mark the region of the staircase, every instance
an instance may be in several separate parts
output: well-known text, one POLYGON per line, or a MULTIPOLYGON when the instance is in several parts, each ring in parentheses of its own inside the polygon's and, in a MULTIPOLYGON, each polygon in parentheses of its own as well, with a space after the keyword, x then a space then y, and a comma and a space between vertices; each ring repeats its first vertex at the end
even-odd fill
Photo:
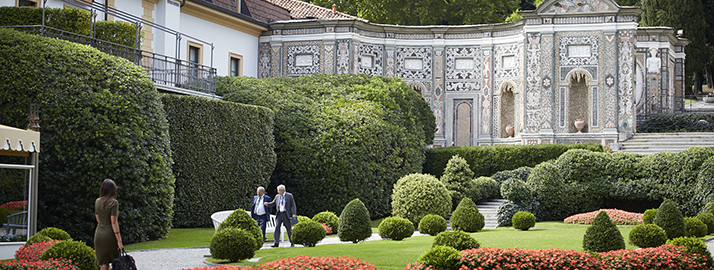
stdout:
POLYGON ((684 132, 680 133, 637 133, 631 138, 623 142, 620 151, 631 153, 650 154, 666 151, 677 153, 681 152, 691 147, 714 147, 714 133, 710 132, 684 132))
POLYGON ((478 202, 477 207, 480 213, 484 215, 485 223, 484 229, 494 229, 498 227, 497 216, 499 206, 506 200, 502 199, 492 199, 486 201, 478 202))

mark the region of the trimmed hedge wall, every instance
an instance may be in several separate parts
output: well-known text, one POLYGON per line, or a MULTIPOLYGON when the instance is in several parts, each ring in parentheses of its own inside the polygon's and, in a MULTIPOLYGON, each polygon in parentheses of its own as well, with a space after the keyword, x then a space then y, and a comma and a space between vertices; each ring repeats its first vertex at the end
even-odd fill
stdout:
POLYGON ((224 96, 223 100, 269 107, 275 112, 275 134, 277 161, 268 192, 275 192, 276 185, 283 184, 295 197, 299 214, 309 216, 327 210, 338 214, 351 199, 358 198, 366 205, 372 218, 391 215, 390 197, 394 183, 402 176, 421 171, 425 146, 432 143, 435 126, 435 118, 427 103, 400 78, 372 77, 365 75, 332 75, 320 74, 295 78, 281 78, 260 79, 241 77, 218 77, 217 92, 224 96))
MULTIPOLYGON (((90 32, 91 18, 90 12, 75 8, 46 8, 45 13, 45 25, 51 27, 78 34, 88 36, 90 32)), ((0 8, 0 26, 31 25, 42 25, 42 8, 28 7, 12 7, 6 6, 0 8)))
POLYGON ((475 177, 484 176, 491 176, 496 173, 501 171, 510 170, 525 166, 532 167, 542 162, 557 158, 562 154, 571 149, 583 149, 600 152, 605 150, 599 143, 588 143, 586 144, 573 144, 569 145, 563 144, 523 145, 504 146, 506 145, 488 146, 454 147, 445 147, 430 149, 426 150, 426 160, 423 166, 423 173, 435 175, 438 179, 441 177, 448 162, 453 155, 458 155, 466 160, 474 174, 475 177))
POLYGON ((176 180, 173 227, 212 227, 210 213, 230 209, 249 209, 257 186, 267 186, 276 161, 273 136, 273 114, 271 110, 264 107, 212 100, 198 97, 163 94, 162 98, 170 128, 171 142, 174 163, 172 167, 176 180))
POLYGON ((166 236, 171 226, 173 211, 174 177, 172 176, 168 126, 158 92, 142 68, 122 59, 107 55, 86 46, 50 38, 44 38, 7 29, 0 29, 0 123, 21 128, 27 127, 27 110, 30 103, 37 103, 40 109, 41 143, 39 184, 38 229, 50 226, 65 230, 76 239, 92 243, 96 223, 93 206, 101 183, 105 178, 113 178, 120 187, 118 195, 120 213, 119 220, 125 244, 166 236))
POLYGON ((658 114, 650 116, 643 124, 638 124, 637 129, 638 132, 649 133, 677 132, 714 132, 714 114, 658 114))

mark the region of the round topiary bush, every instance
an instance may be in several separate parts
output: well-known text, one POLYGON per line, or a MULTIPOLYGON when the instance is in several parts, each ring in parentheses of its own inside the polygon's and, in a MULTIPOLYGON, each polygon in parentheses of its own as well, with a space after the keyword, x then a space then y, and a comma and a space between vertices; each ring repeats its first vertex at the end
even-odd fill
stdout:
POLYGON ((509 178, 501 184, 500 192, 502 197, 507 200, 523 205, 527 206, 532 198, 531 193, 527 186, 525 182, 517 178, 509 178))
POLYGON ((699 219, 706 225, 707 225, 707 234, 711 234, 714 233, 714 215, 710 213, 703 213, 696 216, 699 219))
POLYGON ((245 211, 241 209, 237 209, 227 217, 224 221, 219 224, 218 231, 229 227, 242 229, 252 234, 253 238, 255 242, 255 250, 259 250, 263 244, 263 236, 262 231, 259 226, 257 222, 245 211))
POLYGON ((423 217, 419 223, 418 228, 420 233, 424 234, 428 234, 434 236, 447 229, 447 224, 446 220, 441 215, 430 214, 423 217))
POLYGON ((47 236, 52 239, 59 240, 72 240, 72 239, 69 234, 65 231, 61 229, 53 227, 47 227, 36 233, 38 234, 42 234, 47 236))
POLYGON ((583 249, 587 251, 600 252, 605 252, 613 250, 624 249, 625 247, 625 243, 623 238, 616 225, 611 220, 605 211, 601 211, 592 222, 591 226, 587 228, 583 240, 583 249))
POLYGON ((39 234, 39 233, 32 236, 26 241, 25 245, 33 244, 34 243, 52 240, 51 238, 43 234, 39 234))
POLYGON ((452 200, 452 205, 454 205, 464 198, 468 196, 468 192, 472 189, 474 173, 469 167, 469 165, 466 160, 462 158, 458 155, 454 155, 448 162, 440 179, 447 189, 448 190, 452 200))
POLYGON ((444 184, 432 175, 420 174, 416 173, 407 175, 399 179, 394 186, 392 197, 392 215, 406 218, 416 225, 419 225, 420 219, 429 214, 436 214, 446 218, 449 214, 452 208, 452 201, 448 191, 444 184))
POLYGON ((694 237, 701 237, 706 236, 708 232, 707 225, 705 224, 699 219, 695 217, 685 217, 684 219, 686 231, 687 231, 687 236, 694 237))
POLYGON ((645 211, 643 215, 643 223, 646 224, 653 224, 654 220, 655 217, 658 210, 659 209, 649 209, 645 211))
POLYGON ((313 216, 312 221, 325 224, 332 229, 332 234, 337 233, 336 229, 338 225, 339 218, 335 213, 328 211, 323 211, 313 216))
POLYGON ((462 230, 468 232, 476 232, 482 229, 485 225, 484 216, 479 212, 477 207, 475 203, 469 198, 464 198, 459 204, 452 214, 450 220, 452 229, 457 230, 462 230))
POLYGON ((338 219, 338 236, 341 241, 350 241, 354 243, 365 240, 370 237, 372 233, 369 213, 365 205, 358 199, 354 199, 346 205, 338 219))
POLYGON ((81 241, 68 240, 64 240, 53 245, 44 252, 40 258, 40 260, 55 259, 68 259, 79 268, 77 270, 96 270, 97 264, 94 250, 81 241))
POLYGON ((426 265, 431 265, 433 268, 441 270, 450 270, 457 269, 459 261, 460 252, 456 249, 452 247, 448 246, 439 245, 433 247, 425 252, 420 256, 419 261, 420 262, 426 265))
POLYGON ((398 241, 412 236, 414 232, 414 225, 408 220, 404 218, 398 217, 388 217, 381 222, 378 227, 380 237, 387 239, 396 240, 398 241))
POLYGON ((312 221, 309 217, 298 215, 297 217, 298 223, 312 221))
POLYGON ((320 223, 309 220, 308 221, 298 222, 292 230, 292 234, 291 239, 293 244, 299 244, 308 247, 313 247, 320 241, 325 238, 326 234, 325 230, 320 223))
POLYGON ((640 248, 657 247, 666 243, 667 239, 666 234, 664 230, 658 226, 654 224, 638 224, 630 231, 629 238, 630 243, 640 248))
POLYGON ((706 258, 711 266, 712 258, 711 254, 706 245, 702 240, 692 237, 679 237, 677 238, 671 239, 666 242, 666 244, 671 245, 687 247, 686 248, 687 253, 693 253, 700 254, 706 258))
POLYGON ((500 191, 499 183, 490 177, 482 176, 472 180, 473 184, 471 189, 469 192, 469 197, 474 201, 480 201, 499 197, 500 191))
POLYGON ((512 223, 514 228, 520 230, 527 230, 535 225, 536 220, 534 215, 532 213, 525 211, 519 211, 514 215, 512 219, 512 223))
MULTIPOLYGON (((260 249, 255 247, 256 243, 254 235, 244 229, 235 227, 225 227, 227 228, 220 229, 214 234, 209 247, 212 258, 222 260, 229 260, 232 262, 253 258, 255 250, 260 249)), ((260 240, 262 240, 262 233, 260 236, 260 240)))
POLYGON ((443 231, 437 235, 434 239, 432 246, 433 247, 440 245, 452 247, 460 251, 462 250, 478 248, 481 247, 477 240, 472 237, 468 234, 462 231, 443 231))
POLYGON ((675 203, 670 200, 665 200, 660 206, 657 212, 653 221, 655 224, 664 229, 667 235, 668 239, 673 239, 679 237, 686 236, 686 227, 683 216, 678 208, 675 203))

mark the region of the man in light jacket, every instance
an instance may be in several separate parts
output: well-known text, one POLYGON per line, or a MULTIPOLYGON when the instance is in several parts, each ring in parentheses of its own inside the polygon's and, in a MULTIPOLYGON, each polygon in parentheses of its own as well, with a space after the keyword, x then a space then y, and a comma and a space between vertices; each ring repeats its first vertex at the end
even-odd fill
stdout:
POLYGON ((272 247, 279 247, 279 238, 281 234, 281 225, 284 225, 286 229, 288 237, 292 247, 295 247, 291 240, 291 219, 297 220, 296 211, 296 207, 292 193, 286 193, 284 185, 280 185, 276 188, 278 193, 275 197, 273 201, 264 203, 265 206, 272 207, 276 208, 276 225, 274 236, 275 243, 272 247))

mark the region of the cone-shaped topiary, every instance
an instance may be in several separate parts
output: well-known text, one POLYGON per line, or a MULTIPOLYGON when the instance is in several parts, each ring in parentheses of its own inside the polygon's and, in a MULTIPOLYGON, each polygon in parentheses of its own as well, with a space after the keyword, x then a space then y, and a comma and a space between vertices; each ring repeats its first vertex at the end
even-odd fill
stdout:
POLYGON ((392 215, 409 219, 416 227, 422 218, 429 214, 436 214, 441 216, 447 218, 451 210, 452 201, 448 191, 444 184, 432 175, 415 173, 407 175, 399 179, 393 188, 392 201, 392 215))
POLYGON ((705 224, 707 225, 707 234, 711 234, 714 233, 714 215, 710 213, 703 213, 696 216, 699 219, 705 224))
POLYGON ((414 232, 414 225, 409 220, 399 217, 387 217, 379 224, 378 228, 379 232, 379 236, 383 238, 388 239, 399 241, 405 238, 411 237, 414 232))
POLYGON ((462 250, 478 248, 480 247, 480 245, 477 240, 476 240, 468 234, 462 231, 443 231, 436 236, 432 245, 432 247, 440 245, 449 246, 454 248, 460 251, 462 250))
MULTIPOLYGON (((226 228, 220 229, 216 232, 211 240, 210 247, 210 252, 213 259, 226 259, 234 262, 251 258, 254 256, 254 251, 260 249, 255 247, 256 243, 253 234, 241 228, 231 227, 224 227, 226 228)), ((262 232, 259 239, 262 240, 262 232)))
POLYGON ((484 227, 485 223, 484 216, 479 212, 477 207, 475 203, 469 198, 463 198, 459 204, 452 214, 451 219, 450 217, 451 227, 455 230, 462 230, 466 232, 476 232, 480 230, 484 227))
POLYGON ((514 228, 520 230, 527 230, 535 225, 536 220, 534 215, 532 213, 525 211, 520 211, 513 215, 512 222, 514 228))
POLYGON ((474 173, 469 167, 469 165, 466 160, 458 155, 454 155, 448 162, 443 174, 442 173, 441 180, 449 191, 452 201, 452 205, 455 205, 468 195, 467 193, 472 189, 474 173))
POLYGON ((337 233, 336 229, 338 225, 339 218, 335 213, 328 211, 323 211, 313 216, 312 221, 325 224, 332 229, 332 233, 331 234, 337 233))
POLYGON ((358 199, 352 199, 345 207, 339 217, 338 224, 338 236, 341 241, 350 241, 354 243, 365 240, 372 235, 369 213, 365 205, 358 199))
POLYGON ((254 249, 258 250, 262 247, 263 243, 263 237, 262 232, 258 224, 247 212, 242 209, 237 209, 227 217, 224 221, 219 224, 218 231, 229 227, 242 229, 249 233, 251 233, 255 242, 254 249))
POLYGON ((654 224, 639 224, 630 231, 629 238, 630 243, 641 248, 657 247, 666 243, 667 239, 666 234, 664 230, 658 226, 654 224))
POLYGON ((445 231, 447 228, 447 224, 445 219, 441 216, 433 214, 430 214, 423 217, 420 221, 418 227, 420 233, 424 234, 428 234, 434 236, 441 232, 445 231))
POLYGON ((433 268, 441 270, 450 270, 457 269, 459 260, 460 253, 457 249, 453 248, 454 247, 438 245, 433 247, 425 252, 420 256, 419 261, 424 264, 433 266, 433 268))
POLYGON ((668 199, 667 198, 660 206, 654 218, 653 222, 660 227, 665 230, 668 239, 671 239, 679 237, 686 236, 686 227, 683 216, 679 209, 677 207, 675 203, 668 199))
POLYGON ((705 224, 699 219, 695 217, 685 217, 684 219, 685 223, 685 227, 687 232, 687 236, 692 237, 701 237, 706 236, 708 232, 707 225, 705 224))
POLYGON ((600 252, 605 252, 613 250, 624 249, 625 247, 625 243, 623 238, 616 225, 611 220, 605 211, 600 211, 593 221, 590 227, 587 228, 583 240, 583 249, 587 251, 600 252))
POLYGON ((299 244, 308 247, 313 247, 320 241, 325 238, 326 234, 325 230, 320 223, 310 220, 297 223, 292 230, 291 242, 295 244, 299 244))
POLYGON ((658 209, 649 209, 645 211, 643 215, 643 223, 646 224, 653 224, 654 220, 654 218, 656 215, 658 209))
POLYGON ((76 265, 78 270, 95 270, 97 266, 96 258, 93 249, 88 246, 82 241, 64 240, 52 245, 51 247, 44 251, 39 260, 56 259, 69 259, 72 263, 76 265))

